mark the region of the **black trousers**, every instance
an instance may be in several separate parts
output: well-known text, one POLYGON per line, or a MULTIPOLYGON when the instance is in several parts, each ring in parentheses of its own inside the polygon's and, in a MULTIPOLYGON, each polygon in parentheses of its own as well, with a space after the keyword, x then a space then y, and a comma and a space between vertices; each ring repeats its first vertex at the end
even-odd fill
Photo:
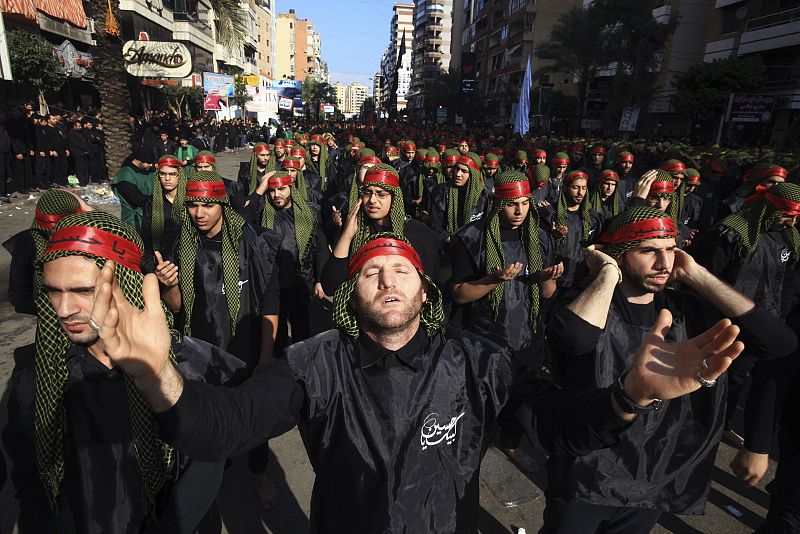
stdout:
POLYGON ((309 318, 309 309, 310 293, 306 284, 296 286, 281 288, 280 293, 280 310, 274 350, 276 354, 282 351, 290 342, 287 325, 291 324, 291 344, 311 337, 311 328, 309 318))
POLYGON ((606 506, 585 503, 574 500, 555 502, 548 497, 547 506, 544 516, 544 525, 538 534, 649 534, 661 515, 661 510, 627 507, 606 506))
POLYGON ((737 407, 740 402, 747 400, 741 398, 744 390, 750 378, 750 373, 758 358, 748 355, 744 355, 736 358, 727 371, 728 379, 728 390, 726 402, 727 402, 725 424, 725 429, 734 429, 737 407))
POLYGON ((87 185, 89 182, 89 162, 87 154, 80 154, 72 153, 72 157, 74 172, 78 180, 80 185, 87 185))

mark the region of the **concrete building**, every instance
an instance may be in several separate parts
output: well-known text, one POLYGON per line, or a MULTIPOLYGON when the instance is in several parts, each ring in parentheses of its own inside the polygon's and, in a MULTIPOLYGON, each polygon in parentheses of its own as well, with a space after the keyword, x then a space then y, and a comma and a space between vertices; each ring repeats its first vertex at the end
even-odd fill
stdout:
POLYGON ((393 15, 390 27, 390 36, 389 45, 382 58, 381 69, 384 90, 379 97, 374 98, 377 105, 387 113, 390 106, 394 104, 390 89, 397 83, 396 100, 397 111, 405 110, 407 103, 406 95, 411 87, 414 26, 414 4, 408 3, 404 4, 398 3, 393 6, 393 15), (399 57, 400 50, 404 50, 403 58, 399 57), (398 59, 400 59, 400 68, 397 69, 398 59), (394 80, 397 72, 397 81, 394 80))
POLYGON ((791 129, 792 122, 800 120, 800 6, 797 1, 785 0, 764 0, 759 2, 738 0, 717 0, 709 18, 707 36, 703 60, 709 62, 718 59, 758 54, 766 65, 767 82, 760 94, 774 96, 774 109, 769 121, 762 123, 738 123, 731 134, 741 140, 768 140, 772 143, 800 145, 800 129, 791 129))
POLYGON ((350 85, 346 86, 338 81, 334 86, 336 96, 337 110, 341 112, 348 119, 359 115, 363 109, 364 103, 369 95, 369 88, 356 82, 352 82, 350 85))
POLYGON ((437 93, 441 94, 441 86, 442 74, 446 74, 451 69, 460 69, 461 41, 465 0, 415 0, 412 63, 412 76, 410 89, 407 95, 409 115, 418 120, 431 120, 435 117, 436 105, 435 97, 437 93))
POLYGON ((258 73, 263 76, 270 78, 275 78, 274 67, 274 45, 275 19, 272 0, 258 0, 256 9, 258 17, 257 41, 258 41, 257 63, 258 73))
POLYGON ((312 21, 297 18, 295 10, 290 9, 288 13, 279 14, 276 21, 275 68, 276 78, 303 80, 309 75, 319 81, 327 81, 327 66, 324 72, 322 68, 321 45, 321 39, 312 21))
POLYGON ((373 77, 372 98, 372 105, 374 106, 378 105, 381 101, 383 94, 389 90, 389 89, 385 87, 385 81, 383 76, 381 72, 376 72, 373 77))
POLYGON ((511 115, 511 105, 517 102, 528 59, 531 56, 535 91, 545 92, 555 90, 574 93, 572 77, 567 75, 537 77, 537 72, 549 63, 532 57, 537 46, 548 38, 552 27, 560 15, 573 7, 581 5, 581 0, 465 0, 462 39, 462 52, 476 53, 476 93, 486 106, 488 115, 498 120, 508 120, 511 115))

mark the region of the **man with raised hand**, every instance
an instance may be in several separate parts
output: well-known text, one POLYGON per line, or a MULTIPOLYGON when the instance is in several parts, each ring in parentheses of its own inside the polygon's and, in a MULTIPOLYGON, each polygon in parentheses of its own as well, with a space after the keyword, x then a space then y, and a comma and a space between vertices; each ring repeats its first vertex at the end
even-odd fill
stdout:
MULTIPOLYGON (((197 460, 229 458, 287 430, 284 422, 297 419, 316 477, 311 506, 310 532, 468 532, 477 530, 480 462, 492 438, 497 415, 509 399, 512 376, 509 353, 484 338, 442 325, 441 292, 422 271, 419 256, 406 241, 392 234, 378 234, 360 248, 350 261, 348 279, 335 296, 335 329, 288 348, 285 362, 276 360, 259 366, 251 379, 235 388, 215 388, 186 379, 168 363, 168 336, 154 275, 145 280, 145 309, 141 312, 130 306, 113 282, 113 269, 106 267, 97 282, 100 289, 91 317, 97 323, 106 354, 130 375, 145 400, 158 415, 164 439, 197 460)), ((744 347, 734 340, 739 330, 725 319, 693 340, 671 345, 664 341, 672 323, 669 313, 663 311, 625 378, 612 387, 564 393, 546 381, 534 378, 514 388, 514 403, 528 432, 535 426, 541 443, 550 451, 578 455, 616 443, 620 432, 637 419, 635 410, 700 389, 696 374, 702 370, 704 380, 715 381, 744 347)))

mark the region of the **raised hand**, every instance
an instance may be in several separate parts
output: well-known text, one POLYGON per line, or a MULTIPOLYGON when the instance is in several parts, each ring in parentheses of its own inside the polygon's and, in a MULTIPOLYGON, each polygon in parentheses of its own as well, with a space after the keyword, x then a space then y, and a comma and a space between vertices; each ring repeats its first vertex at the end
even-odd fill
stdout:
POLYGON ((342 216, 335 206, 332 206, 332 219, 335 226, 341 228, 342 226, 342 216))
POLYGON ((98 334, 103 344, 103 351, 114 363, 135 380, 150 380, 157 379, 168 365, 171 339, 166 317, 161 304, 158 282, 154 273, 145 276, 142 288, 144 310, 139 310, 128 302, 114 276, 116 265, 111 261, 107 261, 97 278, 95 299, 90 317, 95 324, 99 325, 98 334))
POLYGON ((175 287, 178 283, 178 267, 171 261, 164 260, 160 252, 155 250, 156 267, 155 274, 159 282, 167 288, 175 287))
POLYGON ((596 245, 591 245, 585 249, 585 254, 584 259, 589 269, 593 274, 597 274, 604 264, 609 263, 613 265, 617 265, 617 261, 603 251, 603 247, 600 245, 594 244, 596 245))
POLYGON ((646 199, 649 194, 650 189, 653 182, 654 182, 657 175, 657 170, 653 169, 643 174, 641 178, 637 181, 634 187, 633 196, 641 198, 646 199))
POLYGON ((654 325, 637 354, 633 366, 626 376, 624 382, 625 393, 637 404, 645 407, 655 399, 669 400, 691 393, 703 386, 697 374, 708 382, 714 382, 744 350, 744 343, 735 340, 739 333, 739 328, 726 319, 721 320, 705 332, 687 341, 676 343, 666 343, 665 338, 672 324, 672 314, 667 310, 662 308, 654 325))
POLYGON ((497 267, 490 273, 495 282, 499 283, 512 280, 521 272, 523 266, 521 262, 516 262, 506 267, 497 267))

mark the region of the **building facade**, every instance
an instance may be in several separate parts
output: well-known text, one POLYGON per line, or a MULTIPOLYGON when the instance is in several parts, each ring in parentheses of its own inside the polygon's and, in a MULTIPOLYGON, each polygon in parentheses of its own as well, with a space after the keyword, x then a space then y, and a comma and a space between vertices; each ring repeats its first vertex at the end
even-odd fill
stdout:
POLYGON ((429 120, 435 117, 436 97, 441 95, 443 81, 450 69, 460 68, 461 40, 461 30, 463 22, 465 0, 415 0, 413 25, 412 74, 410 86, 407 96, 409 116, 417 120, 429 120))
POLYGON ((262 77, 275 78, 274 67, 274 43, 275 21, 272 0, 258 0, 257 4, 258 26, 257 34, 258 50, 256 59, 258 72, 262 77))
POLYGON ((390 36, 389 45, 383 56, 381 64, 381 72, 384 90, 380 93, 380 98, 375 97, 376 105, 387 114, 390 107, 395 105, 398 112, 404 110, 407 104, 406 95, 409 91, 411 85, 412 69, 412 58, 414 38, 414 4, 404 4, 398 3, 393 6, 393 15, 390 27, 390 36), (391 88, 395 87, 395 83, 397 88, 394 95, 391 94, 391 88), (399 57, 402 50, 403 56, 399 57))
POLYGON ((760 94, 773 97, 774 107, 769 120, 759 123, 739 123, 729 129, 728 138, 735 141, 760 140, 780 144, 797 146, 800 142, 800 129, 791 126, 800 119, 800 3, 790 0, 764 0, 759 2, 742 0, 717 0, 709 18, 706 43, 703 58, 705 62, 726 58, 759 55, 766 66, 766 82, 760 94))
POLYGON ((278 15, 276 21, 275 48, 275 77, 302 80, 309 76, 319 81, 328 81, 327 64, 323 70, 321 51, 321 39, 312 20, 297 18, 295 10, 290 9, 288 13, 282 13, 278 15))

